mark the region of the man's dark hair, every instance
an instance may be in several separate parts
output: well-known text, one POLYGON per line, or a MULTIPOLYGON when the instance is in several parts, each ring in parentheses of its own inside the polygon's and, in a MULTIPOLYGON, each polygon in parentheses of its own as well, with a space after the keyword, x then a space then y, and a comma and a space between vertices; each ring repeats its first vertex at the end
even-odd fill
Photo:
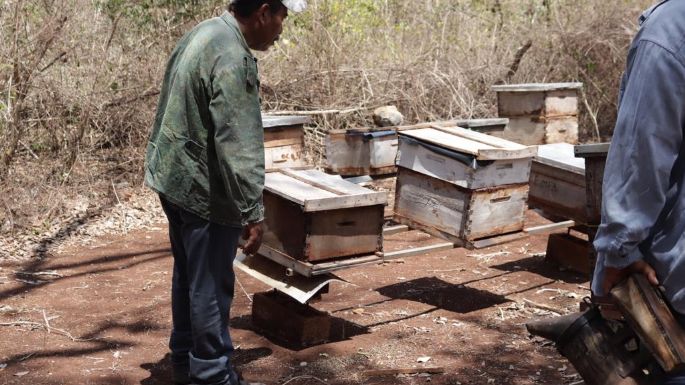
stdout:
POLYGON ((280 7, 285 7, 280 0, 232 0, 228 6, 228 10, 240 17, 246 18, 250 16, 258 9, 264 4, 268 4, 272 13, 274 14, 278 12, 282 8, 280 7))

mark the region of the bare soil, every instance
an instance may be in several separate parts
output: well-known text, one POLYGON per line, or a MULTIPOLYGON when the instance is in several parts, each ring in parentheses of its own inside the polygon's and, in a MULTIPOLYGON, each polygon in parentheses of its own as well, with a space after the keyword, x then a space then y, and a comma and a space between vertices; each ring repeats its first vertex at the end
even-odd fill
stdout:
MULTIPOLYGON (((269 288, 239 271, 231 315, 231 333, 237 349, 233 361, 247 379, 268 384, 477 384, 568 384, 580 381, 569 363, 547 342, 529 337, 523 325, 530 319, 576 311, 583 296, 589 295, 587 279, 569 271, 563 271, 544 260, 547 236, 537 235, 521 241, 477 251, 461 249, 431 253, 394 262, 345 270, 337 274, 356 286, 334 285, 315 306, 345 325, 345 335, 336 341, 299 350, 254 332, 251 321, 251 295, 269 288), (361 374, 367 369, 443 367, 445 374, 366 377, 361 374), (431 357, 425 364, 416 361, 421 357, 431 357)), ((0 264, 0 384, 67 384, 171 384, 167 340, 170 330, 170 281, 172 261, 164 223, 154 227, 120 236, 99 236, 91 246, 70 246, 56 255, 21 263, 0 264)), ((392 235, 386 238, 387 251, 421 246, 441 241, 418 231, 392 235)), ((526 225, 546 224, 545 220, 529 211, 526 225)))

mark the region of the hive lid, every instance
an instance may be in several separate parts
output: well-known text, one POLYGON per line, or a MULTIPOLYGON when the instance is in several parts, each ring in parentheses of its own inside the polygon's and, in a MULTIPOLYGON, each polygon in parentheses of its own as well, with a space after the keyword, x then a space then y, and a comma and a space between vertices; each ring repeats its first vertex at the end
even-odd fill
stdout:
POLYGON ((483 119, 471 119, 457 120, 456 125, 460 127, 469 128, 475 129, 484 128, 495 126, 505 126, 509 124, 509 118, 487 118, 483 119))
POLYGON ((537 147, 533 146, 526 146, 510 141, 478 132, 455 126, 451 127, 437 126, 430 128, 425 128, 403 131, 399 133, 417 140, 426 142, 449 150, 468 154, 473 156, 478 160, 499 160, 529 158, 534 156, 537 152, 537 147))
POLYGON ((491 89, 496 92, 542 92, 547 91, 568 90, 581 89, 584 83, 574 82, 572 83, 533 83, 519 84, 497 85, 492 86, 491 89))
POLYGON ((569 171, 584 174, 585 170, 585 163, 584 159, 575 157, 573 145, 566 143, 554 143, 538 146, 538 153, 535 158, 535 162, 544 164, 569 171))
POLYGON ((596 156, 606 156, 610 147, 610 143, 600 143, 590 144, 576 145, 574 148, 575 155, 582 158, 596 156))
POLYGON ((281 169, 267 174, 266 173, 265 190, 302 206, 305 212, 309 212, 378 205, 385 205, 387 201, 387 193, 370 190, 344 180, 340 176, 329 175, 317 170, 301 170, 281 169))
POLYGON ((297 125, 302 125, 307 124, 311 122, 311 118, 309 116, 291 115, 278 116, 276 115, 262 115, 262 121, 264 129, 279 127, 297 125))

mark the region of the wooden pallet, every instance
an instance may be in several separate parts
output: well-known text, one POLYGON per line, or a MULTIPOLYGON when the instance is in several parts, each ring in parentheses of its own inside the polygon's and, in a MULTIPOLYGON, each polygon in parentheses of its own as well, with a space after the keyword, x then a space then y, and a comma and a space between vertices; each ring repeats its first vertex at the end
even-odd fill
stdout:
MULTIPOLYGON (((313 263, 295 259, 271 247, 264 245, 260 248, 258 254, 277 263, 285 268, 285 274, 298 274, 308 277, 320 276, 345 269, 380 263, 397 259, 421 255, 432 252, 449 250, 459 247, 466 247, 463 243, 449 241, 426 246, 419 247, 389 252, 384 252, 325 262, 313 263)), ((470 242, 467 248, 474 249, 479 249, 526 238, 531 234, 536 234, 568 227, 571 222, 526 229, 520 232, 482 239, 470 242)), ((384 228, 383 232, 384 236, 406 232, 415 229, 406 225, 397 225, 384 228)))

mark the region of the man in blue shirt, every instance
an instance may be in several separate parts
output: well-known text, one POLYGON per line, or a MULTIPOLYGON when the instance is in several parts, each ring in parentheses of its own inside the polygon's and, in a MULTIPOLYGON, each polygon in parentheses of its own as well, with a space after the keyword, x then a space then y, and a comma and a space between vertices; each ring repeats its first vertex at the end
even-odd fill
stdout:
MULTIPOLYGON (((644 273, 651 283, 665 288, 667 298, 678 316, 685 316, 685 148, 683 140, 685 125, 685 1, 667 0, 657 4, 645 12, 640 18, 641 27, 630 48, 626 71, 621 84, 618 117, 607 160, 603 183, 602 221, 594 243, 598 257, 592 292, 601 296, 631 272, 644 273)), ((685 376, 675 376, 664 382, 670 385, 685 384, 685 376)))

